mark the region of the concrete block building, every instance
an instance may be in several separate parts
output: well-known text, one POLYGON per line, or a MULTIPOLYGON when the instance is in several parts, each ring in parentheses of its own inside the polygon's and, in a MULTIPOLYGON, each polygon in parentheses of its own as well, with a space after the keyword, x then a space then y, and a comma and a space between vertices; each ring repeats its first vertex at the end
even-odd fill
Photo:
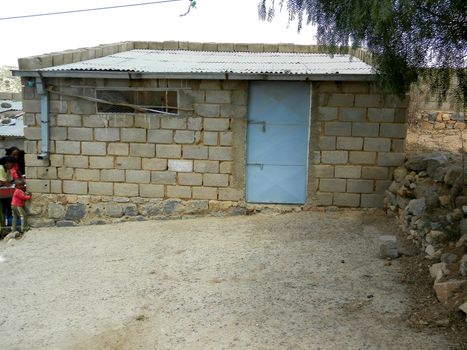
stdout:
POLYGON ((384 191, 389 185, 393 169, 403 163, 407 101, 384 93, 374 85, 375 73, 359 51, 354 56, 321 54, 317 47, 285 44, 246 44, 167 42, 126 42, 21 59, 15 75, 22 77, 23 89, 27 175, 29 188, 36 195, 31 211, 42 218, 41 224, 88 222, 126 217, 143 217, 225 210, 239 210, 251 204, 291 204, 307 206, 382 207, 384 191))

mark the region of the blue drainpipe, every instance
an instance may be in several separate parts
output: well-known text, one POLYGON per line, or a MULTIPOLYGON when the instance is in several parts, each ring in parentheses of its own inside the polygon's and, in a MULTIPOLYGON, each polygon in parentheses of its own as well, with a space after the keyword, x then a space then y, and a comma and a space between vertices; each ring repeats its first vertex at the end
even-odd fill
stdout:
POLYGON ((40 154, 36 157, 39 159, 45 159, 48 157, 49 149, 49 104, 48 93, 46 89, 45 82, 42 77, 38 77, 40 78, 36 78, 36 86, 37 92, 40 96, 41 100, 41 149, 40 154))

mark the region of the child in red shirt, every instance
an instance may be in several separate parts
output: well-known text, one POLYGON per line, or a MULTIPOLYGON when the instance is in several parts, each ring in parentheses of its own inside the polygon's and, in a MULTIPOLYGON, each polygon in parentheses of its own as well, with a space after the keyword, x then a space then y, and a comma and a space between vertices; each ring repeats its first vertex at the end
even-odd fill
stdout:
POLYGON ((21 232, 23 233, 29 229, 27 221, 27 216, 26 212, 24 208, 25 202, 31 198, 30 194, 26 192, 26 186, 25 181, 21 178, 15 179, 15 186, 16 188, 14 192, 11 205, 13 216, 12 228, 12 232, 15 233, 16 231, 17 220, 19 216, 21 219, 21 232))

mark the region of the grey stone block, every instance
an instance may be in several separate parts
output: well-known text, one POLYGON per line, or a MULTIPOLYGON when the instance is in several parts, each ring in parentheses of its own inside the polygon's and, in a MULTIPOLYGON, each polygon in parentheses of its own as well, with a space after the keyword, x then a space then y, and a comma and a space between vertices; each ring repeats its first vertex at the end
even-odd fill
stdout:
POLYGON ((384 137, 403 138, 407 137, 406 136, 407 130, 407 126, 405 123, 403 124, 388 123, 386 124, 381 124, 380 136, 384 137))
POLYGON ((371 122, 375 122, 390 123, 394 122, 395 110, 392 108, 369 108, 368 111, 368 120, 371 122))
POLYGON ((353 166, 347 165, 349 166, 336 166, 335 169, 335 177, 337 178, 341 178, 345 179, 350 178, 357 178, 357 179, 361 177, 362 170, 361 166, 353 166))
POLYGON ((120 138, 120 129, 118 128, 97 128, 94 130, 95 136, 95 140, 98 141, 118 141, 120 138))
POLYGON ((372 151, 389 152, 391 148, 391 139, 378 137, 376 138, 370 138, 366 137, 365 139, 364 146, 364 150, 367 151, 372 151))
POLYGON ((352 123, 352 136, 374 136, 374 137, 378 136, 379 132, 379 124, 377 123, 365 123, 356 122, 352 123))
POLYGON ((350 180, 347 180, 347 192, 352 193, 372 193, 374 189, 374 181, 372 180, 352 179, 348 179, 350 180))
POLYGON ((323 192, 345 192, 346 190, 346 180, 344 179, 320 179, 319 184, 319 190, 323 192))
POLYGON ((155 156, 155 147, 157 147, 153 144, 143 144, 131 143, 130 146, 130 156, 142 157, 146 157, 150 158, 155 156))
POLYGON ((353 151, 350 151, 349 154, 349 162, 352 164, 375 164, 376 160, 376 152, 353 151))
POLYGON ((362 150, 363 144, 363 138, 359 137, 337 137, 337 149, 340 150, 362 150))
POLYGON ((374 166, 376 167, 363 167, 362 170, 362 176, 360 176, 364 179, 388 179, 389 173, 389 169, 386 167, 378 167, 374 166))
POLYGON ((326 122, 325 124, 324 131, 325 135, 332 136, 351 136, 351 123, 349 122, 326 122))
POLYGON ((360 194, 344 193, 334 193, 333 198, 333 205, 340 207, 359 207, 360 205, 360 194))
POLYGON ((380 152, 379 154, 378 152, 378 165, 383 166, 399 166, 403 164, 405 160, 405 153, 380 152))
POLYGON ((322 151, 321 154, 321 162, 325 164, 343 164, 347 163, 348 159, 348 152, 346 151, 322 151))
POLYGON ((340 108, 339 120, 342 121, 365 121, 366 117, 366 109, 364 108, 346 107, 348 108, 340 108))
POLYGON ((173 131, 171 130, 148 130, 148 142, 153 143, 160 144, 162 143, 167 144, 171 144, 173 141, 173 131))
POLYGON ((361 197, 361 207, 368 208, 383 208, 384 206, 384 195, 380 194, 362 194, 361 197))
POLYGON ((336 148, 336 137, 334 136, 320 136, 319 139, 319 149, 322 150, 335 150, 336 148))

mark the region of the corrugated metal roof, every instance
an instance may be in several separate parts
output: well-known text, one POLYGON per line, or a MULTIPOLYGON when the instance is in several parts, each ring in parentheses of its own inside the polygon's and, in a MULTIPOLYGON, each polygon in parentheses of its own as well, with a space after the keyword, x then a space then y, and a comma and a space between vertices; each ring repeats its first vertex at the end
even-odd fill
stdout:
POLYGON ((0 124, 0 136, 7 137, 24 137, 24 127, 23 116, 21 116, 17 118, 12 118, 10 123, 8 124, 0 124))
POLYGON ((358 59, 347 55, 336 55, 332 57, 327 54, 295 53, 280 53, 226 52, 186 51, 182 50, 132 50, 99 58, 42 69, 42 71, 106 71, 152 73, 187 73, 191 74, 220 73, 253 74, 311 75, 315 74, 370 75, 374 74, 372 67, 358 59))
POLYGON ((22 101, 4 100, 0 100, 0 113, 7 111, 22 111, 22 101), (7 107, 2 107, 2 105, 6 106, 7 107))

